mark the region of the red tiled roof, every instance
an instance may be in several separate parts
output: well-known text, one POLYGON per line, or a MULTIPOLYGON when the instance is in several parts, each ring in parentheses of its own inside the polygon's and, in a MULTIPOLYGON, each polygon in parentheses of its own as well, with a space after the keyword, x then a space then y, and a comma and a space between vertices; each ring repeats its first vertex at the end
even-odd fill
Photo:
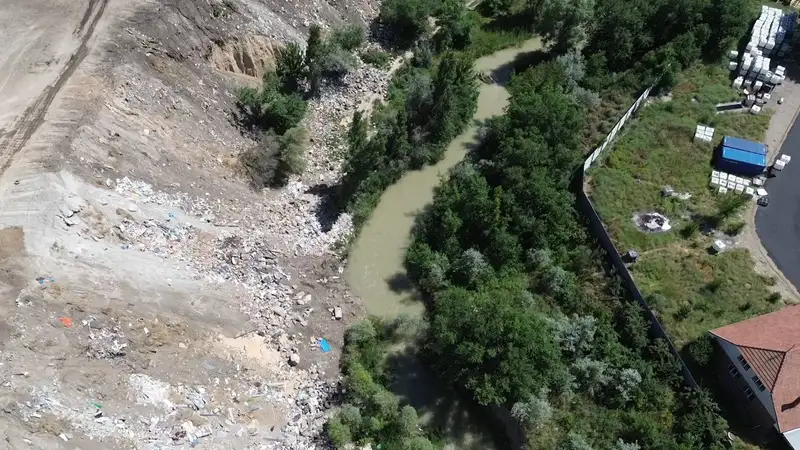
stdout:
POLYGON ((710 333, 739 347, 745 359, 771 393, 780 431, 786 432, 800 427, 800 305, 793 305, 777 311, 713 330, 710 333))

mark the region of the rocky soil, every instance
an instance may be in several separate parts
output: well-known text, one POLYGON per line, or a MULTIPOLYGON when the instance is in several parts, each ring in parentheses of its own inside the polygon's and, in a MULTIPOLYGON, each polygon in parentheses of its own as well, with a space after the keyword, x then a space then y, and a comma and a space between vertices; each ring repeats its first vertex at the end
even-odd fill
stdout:
POLYGON ((311 22, 333 25, 347 21, 366 23, 375 18, 376 4, 371 0, 324 1, 232 0, 98 0, 87 7, 105 6, 93 35, 87 38, 86 57, 54 96, 43 122, 32 129, 0 179, 0 291, 7 299, 0 308, 0 448, 114 449, 118 448, 301 449, 325 448, 319 436, 327 409, 336 401, 339 353, 346 325, 362 312, 340 278, 344 266, 334 249, 351 231, 349 216, 326 217, 321 205, 323 189, 340 177, 341 134, 353 112, 385 94, 389 73, 361 65, 339 85, 324 86, 321 97, 312 102, 306 124, 311 134, 308 171, 281 190, 253 191, 238 162, 238 154, 256 143, 235 125, 233 95, 236 86, 257 84, 275 49, 288 40, 302 41, 311 22))

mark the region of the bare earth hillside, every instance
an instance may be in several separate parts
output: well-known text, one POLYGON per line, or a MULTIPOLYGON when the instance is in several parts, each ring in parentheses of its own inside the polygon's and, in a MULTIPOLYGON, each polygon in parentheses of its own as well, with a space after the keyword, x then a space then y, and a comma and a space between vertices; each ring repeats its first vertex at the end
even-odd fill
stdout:
POLYGON ((303 40, 309 24, 367 23, 376 15, 376 6, 365 0, 330 1, 232 0, 8 0, 0 10, 0 220, 0 292, 0 449, 126 449, 130 448, 285 449, 323 448, 317 437, 336 385, 338 353, 344 328, 358 308, 345 291, 333 246, 351 230, 347 216, 334 221, 318 213, 320 187, 335 181, 339 173, 338 136, 351 114, 366 98, 384 93, 389 74, 365 66, 347 76, 343 86, 325 87, 321 98, 312 102, 307 120, 312 139, 308 172, 281 191, 254 191, 243 174, 237 156, 255 143, 234 124, 233 89, 256 84, 282 42, 303 40), (328 339, 333 351, 321 352, 319 338, 328 339), (332 317, 335 306, 343 308, 343 320, 332 317), (298 366, 289 365, 292 354, 299 356, 298 366))

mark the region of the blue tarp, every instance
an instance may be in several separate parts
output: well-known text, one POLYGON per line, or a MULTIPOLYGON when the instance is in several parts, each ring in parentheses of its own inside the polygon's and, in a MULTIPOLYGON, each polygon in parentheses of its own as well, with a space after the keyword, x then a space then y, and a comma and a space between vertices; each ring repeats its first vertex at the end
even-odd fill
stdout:
POLYGON ((763 155, 767 155, 767 150, 765 144, 725 135, 722 142, 722 146, 734 149, 742 150, 748 152, 763 155))
POLYGON ((323 353, 331 352, 331 348, 329 342, 325 339, 323 338, 319 340, 319 346, 323 353))

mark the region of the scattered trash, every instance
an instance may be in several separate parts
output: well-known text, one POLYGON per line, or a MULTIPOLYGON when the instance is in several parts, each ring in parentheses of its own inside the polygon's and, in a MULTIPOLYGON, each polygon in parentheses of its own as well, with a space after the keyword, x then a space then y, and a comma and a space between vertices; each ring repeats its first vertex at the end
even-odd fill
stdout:
POLYGON ((342 320, 343 316, 343 312, 341 307, 339 306, 338 306, 334 308, 334 313, 333 313, 335 321, 336 320, 342 320))
POLYGON ((654 213, 634 214, 633 219, 634 223, 638 226, 641 231, 650 232, 665 232, 670 230, 671 226, 667 217, 659 213, 653 212, 654 213))
POLYGON ((41 277, 37 277, 36 280, 40 285, 42 285, 47 281, 53 283, 57 280, 53 277, 49 276, 39 276, 41 277))
POLYGON ((329 343, 326 339, 322 338, 319 341, 319 346, 323 353, 326 353, 331 351, 331 347, 329 343))
POLYGON ((59 317, 59 321, 63 326, 67 328, 71 328, 73 326, 73 322, 72 318, 68 317, 59 317))
POLYGON ((289 359, 289 365, 292 366, 296 366, 299 364, 300 360, 300 356, 296 353, 292 353, 289 359))
POLYGON ((20 180, 15 180, 14 183, 14 185, 18 185, 20 184, 20 180))

